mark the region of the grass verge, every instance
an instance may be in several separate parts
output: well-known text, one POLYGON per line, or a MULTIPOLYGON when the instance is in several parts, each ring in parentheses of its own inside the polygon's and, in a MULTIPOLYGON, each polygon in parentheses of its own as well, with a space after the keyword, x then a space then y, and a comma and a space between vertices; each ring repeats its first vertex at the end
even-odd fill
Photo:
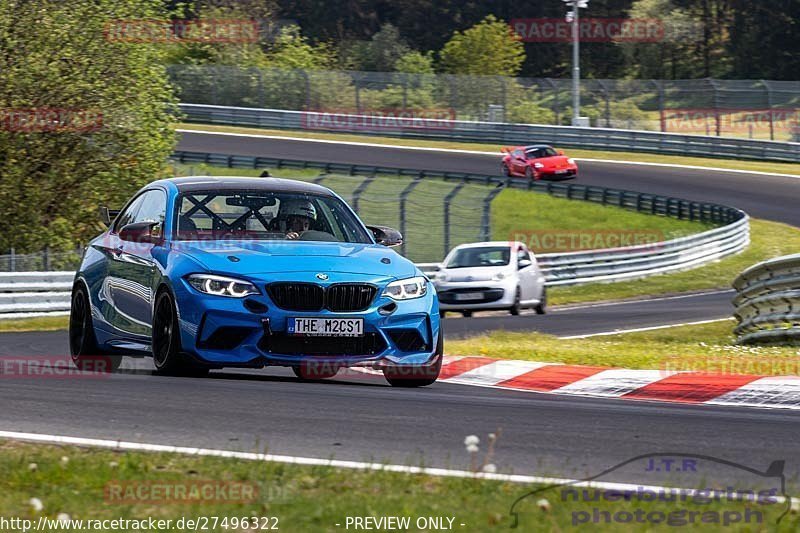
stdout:
MULTIPOLYGON (((403 146, 416 146, 433 148, 496 152, 499 157, 501 145, 494 144, 441 141, 360 135, 288 130, 280 130, 227 126, 181 123, 176 126, 181 129, 261 135, 270 135, 310 139, 331 140, 403 146)), ((616 160, 697 166, 714 168, 800 175, 800 164, 772 162, 744 161, 716 158, 688 157, 677 155, 666 155, 643 153, 575 149, 570 148, 568 152, 572 157, 588 159, 616 160)))
POLYGON ((44 317, 36 317, 16 319, 0 320, 0 333, 35 331, 49 331, 62 330, 67 328, 69 321, 69 316, 46 316, 44 317))
MULTIPOLYGON (((16 517, 37 522, 39 516, 77 520, 145 519, 171 520, 171 526, 161 530, 176 531, 179 518, 218 517, 216 528, 211 518, 203 531, 263 531, 243 526, 241 518, 270 517, 268 521, 259 520, 259 525, 267 524, 284 532, 345 531, 348 517, 408 517, 412 526, 405 531, 436 530, 435 526, 417 527, 417 519, 428 517, 453 518, 452 531, 507 531, 511 523, 510 507, 514 501, 540 487, 494 481, 292 465, 207 457, 195 457, 161 453, 121 452, 3 441, 0 445, 0 517, 16 517), (230 482, 254 489, 255 498, 249 503, 232 503, 225 494, 198 503, 170 500, 168 490, 176 492, 179 487, 191 487, 193 483, 214 486, 230 482), (161 498, 153 498, 154 492, 136 487, 163 487, 161 498), (44 508, 36 512, 29 502, 35 497, 44 508), (120 504, 119 495, 132 497, 120 504)), ((751 530, 752 524, 742 524, 745 510, 762 511, 762 523, 769 528, 787 506, 781 504, 665 502, 611 501, 573 502, 558 488, 526 498, 518 508, 521 531, 560 531, 587 517, 576 513, 632 512, 641 508, 643 517, 652 512, 669 514, 678 524, 688 525, 687 508, 708 513, 718 513, 717 520, 740 513, 739 522, 725 525, 704 522, 704 531, 751 530)), ((799 517, 790 514, 782 521, 779 530, 796 531, 799 517)), ((624 530, 650 531, 654 524, 645 522, 624 530)), ((71 527, 47 529, 54 531, 79 530, 74 522, 71 527)), ((454 438, 454 448, 461 448, 460 436, 454 438)), ((614 527, 614 522, 603 524, 601 517, 600 528, 614 527)), ((133 527, 116 527, 116 531, 132 531, 133 527)), ((500 439, 498 454, 503 452, 500 439)), ((694 523, 700 524, 698 512, 694 523)))
POLYGON ((560 339, 554 336, 539 333, 495 331, 490 334, 446 342, 447 354, 479 355, 498 358, 637 369, 650 369, 762 375, 800 375, 800 349, 796 347, 759 347, 737 346, 732 331, 735 323, 731 320, 690 326, 682 326, 649 331, 576 339, 560 339))

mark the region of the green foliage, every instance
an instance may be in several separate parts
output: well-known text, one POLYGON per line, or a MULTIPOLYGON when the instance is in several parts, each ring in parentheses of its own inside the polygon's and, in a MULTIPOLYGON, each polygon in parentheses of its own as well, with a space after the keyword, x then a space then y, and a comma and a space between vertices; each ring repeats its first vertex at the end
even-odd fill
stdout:
POLYGON ((476 25, 462 32, 455 32, 452 37, 444 46, 441 52, 441 61, 445 71, 457 74, 512 76, 518 74, 525 59, 524 47, 517 36, 512 32, 507 23, 489 15, 476 25))
MULTIPOLYGON (((16 248, 20 252, 41 250, 48 243, 54 248, 71 249, 76 241, 87 241, 101 229, 97 214, 98 205, 120 206, 137 188, 161 175, 166 159, 176 144, 171 124, 175 101, 163 67, 164 46, 158 44, 126 43, 105 38, 110 21, 136 19, 166 20, 167 14, 158 0, 74 0, 68 3, 42 0, 4 1, 0 14, 0 107, 5 116, 0 129, 0 249, 16 248), (80 124, 61 122, 53 132, 32 127, 22 132, 15 124, 10 110, 35 110, 44 108, 83 112, 91 119, 80 124)), ((56 122, 45 122, 45 129, 50 129, 56 122)))
POLYGON ((267 64, 272 67, 288 69, 297 69, 320 70, 328 68, 335 62, 333 50, 324 42, 313 46, 300 32, 299 26, 289 26, 282 29, 267 57, 267 64))
POLYGON ((506 115, 506 120, 512 122, 528 124, 553 124, 555 120, 555 115, 552 109, 547 108, 533 102, 527 101, 523 101, 509 105, 506 115))
POLYGON ((394 70, 398 72, 403 72, 413 74, 434 74, 434 60, 432 52, 423 53, 416 51, 410 51, 398 58, 394 65, 394 70))

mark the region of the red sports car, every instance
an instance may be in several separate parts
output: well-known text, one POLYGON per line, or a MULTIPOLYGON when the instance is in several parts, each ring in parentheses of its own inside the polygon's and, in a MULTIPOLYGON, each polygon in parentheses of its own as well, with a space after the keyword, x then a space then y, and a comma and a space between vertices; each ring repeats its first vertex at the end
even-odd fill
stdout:
POLYGON ((523 176, 529 179, 538 180, 544 178, 571 178, 577 176, 577 163, 571 158, 565 156, 564 152, 547 145, 531 145, 505 148, 501 151, 506 153, 502 161, 502 171, 505 176, 523 176))

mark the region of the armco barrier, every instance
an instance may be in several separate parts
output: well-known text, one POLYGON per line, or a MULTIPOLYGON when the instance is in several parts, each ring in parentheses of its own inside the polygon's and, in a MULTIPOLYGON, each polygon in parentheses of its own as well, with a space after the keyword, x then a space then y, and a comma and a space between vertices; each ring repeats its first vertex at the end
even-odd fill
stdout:
POLYGON ((734 280, 733 285, 738 293, 733 302, 735 309, 734 315, 738 323, 734 331, 738 338, 738 342, 744 344, 773 343, 800 343, 800 253, 776 258, 756 264, 743 272, 734 280))
POLYGON ((187 122, 211 124, 247 126, 275 129, 308 129, 311 123, 316 131, 471 142, 492 143, 511 145, 545 143, 559 146, 612 151, 647 152, 669 154, 796 162, 800 162, 800 143, 630 130, 560 126, 440 120, 435 127, 421 127, 410 121, 406 128, 401 123, 390 128, 368 128, 370 116, 329 113, 192 104, 179 104, 187 122), (348 123, 359 125, 349 129, 348 123))
POLYGON ((12 318, 20 316, 33 316, 41 314, 62 313, 68 312, 70 308, 70 293, 74 277, 74 272, 0 272, 0 318, 12 318))

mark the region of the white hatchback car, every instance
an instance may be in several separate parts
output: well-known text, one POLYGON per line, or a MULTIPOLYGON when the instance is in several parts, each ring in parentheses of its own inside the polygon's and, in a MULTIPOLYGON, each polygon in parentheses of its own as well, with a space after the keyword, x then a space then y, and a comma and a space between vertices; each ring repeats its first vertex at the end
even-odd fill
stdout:
POLYGON ((521 242, 498 241, 466 244, 455 247, 447 256, 433 278, 440 304, 440 314, 449 311, 459 311, 465 316, 470 316, 474 310, 509 310, 512 315, 518 315, 521 308, 533 308, 537 314, 544 314, 546 306, 545 279, 538 266, 533 253, 521 242))

